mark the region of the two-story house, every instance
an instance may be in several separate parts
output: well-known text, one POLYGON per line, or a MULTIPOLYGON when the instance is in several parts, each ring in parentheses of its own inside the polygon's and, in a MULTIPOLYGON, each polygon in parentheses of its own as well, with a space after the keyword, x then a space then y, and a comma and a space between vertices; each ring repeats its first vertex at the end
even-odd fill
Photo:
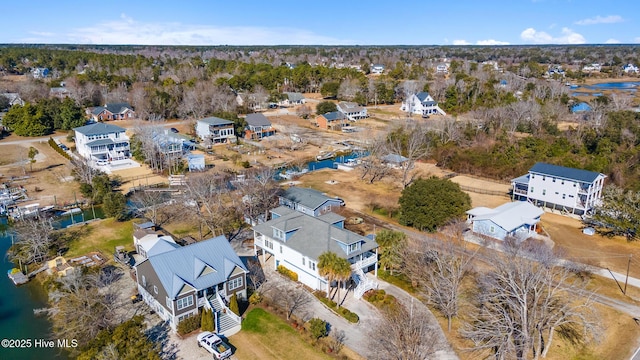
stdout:
POLYGON ((400 110, 408 113, 417 114, 424 116, 435 114, 447 115, 438 105, 438 104, 431 96, 428 92, 420 92, 415 94, 410 95, 402 104, 400 110))
POLYGON ((527 174, 512 180, 512 195, 514 200, 529 201, 535 205, 562 211, 564 213, 584 215, 590 212, 594 207, 600 203, 605 176, 604 174, 596 172, 542 163, 536 163, 527 174))
POLYGON ((368 117, 366 108, 357 104, 353 102, 343 102, 345 101, 337 103, 337 110, 347 117, 348 120, 354 121, 367 118, 368 117))
POLYGON ((308 188, 290 187, 284 191, 279 196, 279 205, 287 207, 302 213, 316 217, 328 212, 330 212, 334 209, 344 205, 344 201, 342 199, 330 197, 316 190, 308 188))
POLYGON ((628 74, 630 73, 634 73, 635 74, 639 73, 639 68, 633 64, 630 63, 623 66, 623 71, 628 74))
POLYGON ((91 116, 92 120, 96 121, 115 120, 121 120, 135 118, 135 112, 129 103, 124 102, 122 103, 108 103, 103 106, 93 108, 91 112, 91 116))
POLYGON ((351 262, 352 278, 357 285, 353 295, 358 298, 367 291, 376 287, 377 283, 367 279, 364 272, 373 271, 377 277, 377 244, 373 239, 365 237, 344 229, 344 218, 334 213, 329 212, 317 217, 310 216, 283 206, 271 210, 271 220, 253 227, 254 233, 254 249, 256 256, 261 253, 263 257, 263 262, 267 262, 267 255, 272 258, 274 269, 281 265, 298 275, 298 281, 315 290, 329 291, 331 285, 327 279, 320 275, 317 265, 321 254, 330 251, 351 262))
POLYGON ((197 121, 196 126, 196 133, 201 140, 205 141, 209 141, 213 144, 234 143, 237 141, 234 128, 234 122, 216 117, 209 117, 197 121))
POLYGON ((50 72, 48 68, 41 67, 37 67, 32 69, 32 74, 35 79, 42 79, 47 78, 50 72))
POLYGON ((467 223, 471 225, 471 229, 475 234, 499 240, 504 240, 508 237, 512 237, 520 241, 525 240, 536 235, 536 228, 541 216, 544 211, 530 203, 521 201, 507 203, 492 209, 484 207, 476 207, 466 212, 467 216, 467 223))
POLYGON ((272 125, 270 120, 264 115, 260 113, 247 114, 246 119, 247 126, 245 130, 245 138, 257 140, 270 136, 274 135, 276 133, 275 129, 272 125))
POLYGON ((87 159, 99 162, 104 161, 121 160, 130 158, 130 140, 125 133, 125 129, 115 125, 104 123, 96 123, 80 127, 74 128, 76 149, 81 156, 87 159))
POLYGON ((186 318, 196 315, 201 307, 213 308, 216 332, 229 336, 240 330, 240 318, 231 312, 225 305, 234 293, 241 299, 246 299, 246 279, 247 269, 224 236, 213 238, 153 255, 135 265, 136 278, 138 290, 144 300, 161 318, 169 323, 171 328, 175 330, 178 323, 186 318))

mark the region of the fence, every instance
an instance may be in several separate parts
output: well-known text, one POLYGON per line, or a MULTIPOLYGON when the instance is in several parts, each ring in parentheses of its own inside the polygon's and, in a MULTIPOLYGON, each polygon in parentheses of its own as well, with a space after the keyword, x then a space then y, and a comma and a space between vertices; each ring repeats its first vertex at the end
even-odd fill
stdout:
POLYGON ((461 190, 475 193, 482 194, 497 196, 508 196, 510 195, 510 191, 504 191, 490 190, 472 187, 461 185, 460 186, 461 190))

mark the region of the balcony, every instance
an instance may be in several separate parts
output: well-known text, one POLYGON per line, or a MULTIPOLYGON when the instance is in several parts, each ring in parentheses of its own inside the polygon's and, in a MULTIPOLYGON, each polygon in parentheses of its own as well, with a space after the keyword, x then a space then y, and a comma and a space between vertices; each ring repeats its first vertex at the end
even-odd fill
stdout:
POLYGON ((527 189, 521 189, 517 188, 513 190, 513 193, 516 194, 523 195, 527 195, 528 192, 527 189))
POLYGON ((351 268, 355 270, 359 269, 363 269, 368 267, 376 263, 377 261, 377 257, 375 253, 371 252, 367 252, 367 253, 362 254, 355 258, 351 259, 349 259, 351 263, 351 261, 356 261, 352 263, 351 268))
POLYGON ((264 243, 265 237, 264 235, 258 235, 254 237, 254 243, 256 246, 265 247, 265 241, 264 243))

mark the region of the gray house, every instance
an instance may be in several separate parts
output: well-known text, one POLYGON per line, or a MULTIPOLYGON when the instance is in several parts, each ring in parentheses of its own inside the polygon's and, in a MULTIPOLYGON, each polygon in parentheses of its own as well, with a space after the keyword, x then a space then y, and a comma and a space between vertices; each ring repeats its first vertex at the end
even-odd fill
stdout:
POLYGON ((321 254, 330 251, 347 260, 351 263, 352 277, 356 285, 354 296, 358 298, 367 291, 377 287, 377 282, 367 279, 365 272, 373 270, 377 276, 377 252, 378 244, 372 239, 344 229, 344 218, 331 212, 316 217, 304 214, 286 207, 281 206, 271 211, 271 220, 253 227, 254 233, 254 249, 256 256, 261 253, 265 261, 267 256, 274 258, 274 267, 282 266, 298 274, 298 281, 315 290, 329 291, 329 281, 319 274, 317 266, 321 254))
POLYGON ((226 143, 235 143, 237 140, 234 128, 234 122, 216 117, 209 117, 197 121, 196 126, 196 133, 201 140, 205 141, 209 141, 213 144, 226 143))
POLYGON ((334 208, 344 205, 344 201, 338 198, 330 197, 316 190, 308 188, 290 187, 279 196, 279 204, 287 207, 302 213, 316 217, 322 214, 329 212, 334 208))
POLYGON ((224 236, 219 236, 214 238, 155 254, 135 265, 138 290, 145 302, 164 320, 175 330, 178 323, 186 318, 196 315, 200 309, 204 307, 213 309, 217 332, 230 336, 240 329, 240 318, 231 312, 226 305, 230 297, 235 293, 239 299, 246 299, 246 277, 247 269, 224 236))
POLYGON ((541 216, 545 211, 527 202, 521 201, 517 201, 504 204, 496 208, 492 209, 484 207, 477 207, 466 212, 468 217, 467 222, 471 225, 471 229, 474 233, 499 240, 503 240, 509 236, 513 237, 519 240, 523 240, 536 235, 536 228, 541 216))
POLYGON ((262 139, 262 138, 274 135, 276 131, 271 122, 264 114, 258 113, 247 114, 245 121, 246 120, 247 125, 244 136, 249 139, 262 139))

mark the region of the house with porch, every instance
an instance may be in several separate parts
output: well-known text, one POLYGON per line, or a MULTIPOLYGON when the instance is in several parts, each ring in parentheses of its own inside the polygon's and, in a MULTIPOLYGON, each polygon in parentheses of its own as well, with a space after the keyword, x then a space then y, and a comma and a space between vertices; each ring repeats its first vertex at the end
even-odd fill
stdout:
POLYGON ((438 104, 431 96, 428 92, 421 92, 414 94, 410 95, 402 104, 400 110, 408 113, 421 115, 426 116, 435 114, 446 115, 446 114, 438 105, 438 104))
POLYGON ((505 240, 509 236, 521 241, 536 235, 536 228, 541 216, 545 211, 528 202, 520 201, 506 203, 493 209, 482 207, 476 207, 466 212, 467 216, 467 222, 471 227, 473 233, 481 236, 499 240, 505 240))
POLYGON ((303 94, 302 93, 292 92, 283 92, 284 98, 284 99, 279 102, 278 103, 279 106, 287 107, 291 106, 295 106, 304 104, 306 101, 303 94))
POLYGON ((330 212, 334 209, 344 205, 344 201, 342 199, 330 197, 314 189, 297 187, 293 186, 288 188, 279 195, 279 205, 284 206, 302 213, 312 216, 317 217, 325 213, 330 212))
POLYGON ((327 279, 320 275, 317 265, 321 254, 330 251, 351 262, 352 278, 356 286, 354 290, 354 297, 359 298, 367 291, 377 287, 377 282, 370 280, 364 274, 372 270, 377 277, 378 244, 372 239, 344 229, 344 218, 332 212, 326 213, 317 217, 308 215, 283 206, 271 210, 271 220, 254 226, 254 251, 257 256, 262 254, 264 263, 272 258, 274 269, 281 265, 294 272, 298 275, 298 281, 315 290, 329 291, 331 285, 327 279))
POLYGON ((240 330, 241 318, 230 311, 227 304, 231 296, 235 293, 239 299, 246 299, 246 275, 248 271, 225 237, 223 235, 153 255, 135 265, 137 288, 143 299, 175 331, 179 322, 198 313, 201 308, 205 307, 213 310, 216 332, 229 336, 240 330))
POLYGON ((234 122, 216 117, 208 117, 197 121, 196 126, 196 133, 201 140, 208 141, 212 144, 235 143, 237 140, 234 128, 234 122))
POLYGON ((121 160, 130 158, 130 140, 127 136, 124 128, 115 125, 104 123, 95 123, 72 129, 75 131, 75 142, 77 152, 83 157, 89 160, 98 161, 104 161, 121 160))
POLYGON ((639 68, 633 64, 630 63, 623 66, 623 71, 628 74, 631 73, 638 74, 639 72, 639 68))
POLYGON ((338 111, 335 111, 319 115, 315 118, 315 122, 318 127, 322 129, 329 130, 333 130, 340 131, 345 124, 347 117, 342 113, 338 111))
POLYGON ((275 135, 276 131, 271 122, 264 114, 258 113, 253 113, 246 116, 247 127, 245 128, 245 132, 244 137, 248 139, 257 140, 270 136, 275 135))
POLYGON ((512 200, 528 201, 536 206, 558 210, 565 214, 585 215, 591 212, 595 206, 601 202, 602 191, 606 175, 596 172, 560 166, 539 162, 534 165, 527 174, 512 180, 512 200))
POLYGON ((121 120, 135 118, 136 114, 132 107, 126 101, 121 103, 108 103, 103 106, 96 107, 92 109, 91 114, 92 120, 96 121, 117 120, 121 120))
POLYGON ((337 110, 347 117, 350 121, 354 121, 367 118, 368 116, 366 107, 361 106, 354 102, 348 102, 342 101, 337 104, 337 110))

